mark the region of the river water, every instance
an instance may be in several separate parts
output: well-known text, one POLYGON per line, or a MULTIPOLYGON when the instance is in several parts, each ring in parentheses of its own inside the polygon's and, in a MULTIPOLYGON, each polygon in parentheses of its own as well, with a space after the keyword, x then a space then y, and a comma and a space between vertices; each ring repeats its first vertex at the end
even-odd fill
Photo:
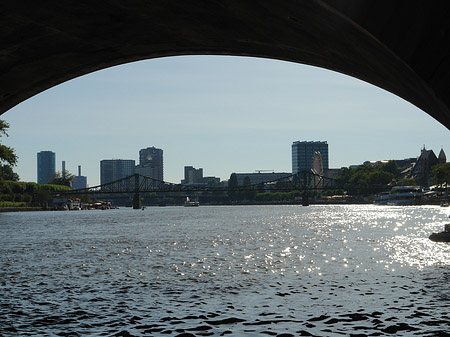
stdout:
POLYGON ((141 210, 126 209, 98 211, 0 213, 0 336, 225 336, 389 336, 450 336, 450 244, 430 242, 429 233, 441 231, 449 219, 450 209, 433 206, 396 207, 365 205, 326 206, 242 206, 158 207, 141 210))

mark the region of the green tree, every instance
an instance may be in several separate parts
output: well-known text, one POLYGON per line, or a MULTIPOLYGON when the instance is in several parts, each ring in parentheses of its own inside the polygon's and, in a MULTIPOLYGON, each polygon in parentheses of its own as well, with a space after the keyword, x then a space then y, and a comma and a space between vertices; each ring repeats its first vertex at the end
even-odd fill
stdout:
POLYGON ((40 188, 36 190, 33 195, 33 202, 42 206, 45 206, 45 204, 49 203, 51 199, 51 193, 48 189, 40 188))
POLYGON ((399 174, 399 168, 397 162, 394 160, 389 160, 388 163, 382 165, 381 170, 382 168, 382 171, 391 173, 393 176, 393 177, 397 178, 399 174))
POLYGON ((394 173, 383 171, 377 170, 368 174, 369 182, 369 184, 374 185, 386 185, 390 183, 394 177, 394 173))
POLYGON ((7 164, 3 165, 0 165, 0 178, 1 176, 4 180, 15 181, 19 181, 19 175, 13 171, 13 169, 11 165, 7 164))
MULTIPOLYGON (((0 180, 6 180, 5 175, 8 175, 8 173, 12 172, 12 167, 16 165, 18 157, 17 156, 12 148, 1 144, 0 141, 0 164, 1 168, 0 173, 0 180)), ((11 126, 4 120, 0 120, 0 138, 4 136, 8 137, 7 129, 11 126)), ((12 177, 16 177, 13 174, 12 177)))
POLYGON ((235 173, 232 173, 228 182, 228 188, 232 190, 228 191, 228 196, 230 200, 234 201, 238 199, 239 192, 237 190, 238 186, 238 182, 237 177, 235 173))
POLYGON ((371 166, 373 165, 361 165, 356 168, 343 168, 340 175, 336 179, 336 185, 343 188, 348 191, 349 194, 362 195, 373 193, 377 190, 369 190, 368 187, 372 188, 377 186, 383 189, 383 186, 387 185, 394 179, 396 174, 398 174, 398 168, 395 161, 390 161, 383 165, 371 166))
POLYGON ((71 183, 72 183, 75 177, 75 176, 65 169, 63 172, 55 172, 52 177, 48 183, 49 184, 57 185, 61 185, 71 187, 71 183))
POLYGON ((439 164, 434 166, 433 165, 433 169, 434 177, 432 178, 432 182, 436 184, 441 185, 445 184, 450 185, 450 162, 448 163, 439 164))
POLYGON ((248 200, 254 200, 256 196, 257 191, 256 187, 252 187, 251 185, 251 181, 249 176, 247 176, 244 178, 243 185, 244 187, 249 190, 244 191, 244 198, 248 200))

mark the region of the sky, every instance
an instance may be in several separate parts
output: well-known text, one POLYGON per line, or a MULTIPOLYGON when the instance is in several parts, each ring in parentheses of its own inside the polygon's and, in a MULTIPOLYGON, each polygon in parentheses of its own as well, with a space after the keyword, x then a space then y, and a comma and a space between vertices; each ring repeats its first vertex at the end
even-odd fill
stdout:
POLYGON ((138 163, 140 149, 153 146, 164 150, 164 181, 178 183, 183 179, 184 166, 202 167, 205 176, 215 176, 225 180, 234 172, 254 172, 258 170, 273 170, 277 172, 291 172, 291 146, 294 141, 328 141, 330 168, 348 167, 369 160, 403 159, 419 156, 422 148, 432 149, 437 155, 442 147, 450 159, 450 135, 449 130, 418 108, 389 92, 357 79, 325 69, 282 61, 257 58, 224 56, 177 56, 135 62, 98 71, 66 82, 30 98, 0 116, 10 124, 9 137, 1 139, 2 143, 14 148, 19 159, 16 171, 22 181, 37 181, 37 151, 49 150, 56 153, 56 169, 61 172, 61 161, 66 161, 66 168, 75 175, 79 164, 91 187, 100 183, 100 161, 104 159, 134 159, 138 163))

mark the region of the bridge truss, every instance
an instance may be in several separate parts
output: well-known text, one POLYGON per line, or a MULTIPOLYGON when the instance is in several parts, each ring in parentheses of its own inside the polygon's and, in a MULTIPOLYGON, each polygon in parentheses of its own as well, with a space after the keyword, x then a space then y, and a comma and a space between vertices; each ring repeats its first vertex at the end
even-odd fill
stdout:
POLYGON ((309 197, 312 191, 327 190, 344 190, 350 193, 353 191, 374 191, 379 192, 387 190, 388 186, 339 186, 334 179, 319 175, 311 170, 309 171, 304 171, 281 178, 260 183, 234 187, 222 187, 224 186, 213 187, 205 185, 191 185, 175 184, 136 174, 108 183, 83 189, 58 191, 54 194, 63 195, 105 194, 133 194, 133 208, 137 209, 142 207, 142 201, 141 194, 146 193, 182 193, 186 196, 204 192, 220 192, 227 193, 246 191, 270 192, 283 191, 298 191, 302 192, 302 204, 305 206, 309 205, 309 197))
POLYGON ((215 187, 199 185, 185 185, 166 182, 138 174, 133 175, 111 182, 83 189, 57 191, 58 194, 70 195, 91 194, 113 194, 117 193, 122 194, 135 193, 170 192, 191 192, 228 191, 263 190, 268 192, 273 191, 287 191, 298 190, 302 191, 313 190, 334 189, 338 188, 335 183, 334 179, 319 175, 311 171, 304 171, 285 177, 261 183, 235 187, 215 187))

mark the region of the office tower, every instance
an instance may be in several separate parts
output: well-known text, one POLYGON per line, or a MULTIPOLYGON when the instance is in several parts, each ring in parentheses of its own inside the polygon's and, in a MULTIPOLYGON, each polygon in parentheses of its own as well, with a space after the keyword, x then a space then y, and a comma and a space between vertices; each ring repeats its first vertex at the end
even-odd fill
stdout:
POLYGON ((185 166, 184 169, 184 179, 181 184, 196 184, 203 183, 203 170, 202 168, 196 169, 192 166, 185 166))
POLYGON ((292 172, 297 173, 306 170, 308 171, 313 168, 313 159, 315 152, 319 152, 321 156, 324 170, 329 169, 329 160, 328 145, 326 141, 297 141, 292 143, 292 172))
POLYGON ((87 184, 87 177, 81 175, 81 165, 79 165, 78 168, 78 175, 74 177, 74 179, 72 183, 72 189, 83 189, 88 187, 87 184))
POLYGON ((163 159, 163 150, 153 147, 148 147, 139 151, 139 164, 136 168, 136 172, 144 176, 145 176, 162 181, 164 180, 163 159))
POLYGON ((111 159, 109 160, 102 160, 100 163, 100 180, 101 184, 105 184, 114 181, 127 177, 135 173, 135 161, 133 160, 111 159))
POLYGON ((50 180, 55 172, 55 153, 51 151, 42 151, 37 154, 37 180, 38 184, 47 184, 50 180))

